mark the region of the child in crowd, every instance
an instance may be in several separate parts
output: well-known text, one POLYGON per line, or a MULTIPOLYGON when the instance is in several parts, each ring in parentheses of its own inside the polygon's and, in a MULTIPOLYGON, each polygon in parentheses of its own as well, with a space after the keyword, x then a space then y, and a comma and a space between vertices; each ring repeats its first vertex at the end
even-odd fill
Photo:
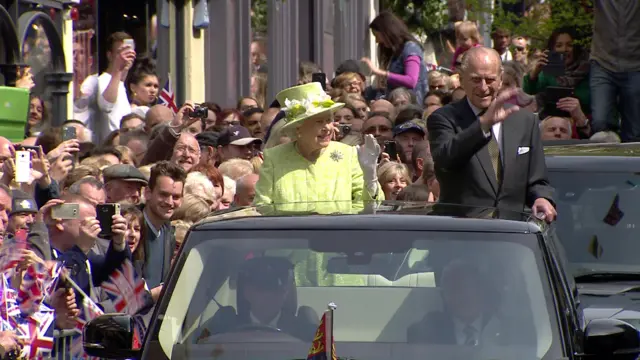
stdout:
POLYGON ((456 48, 452 63, 452 70, 455 70, 457 66, 459 66, 463 54, 469 49, 473 47, 477 47, 482 45, 482 39, 476 24, 471 21, 461 21, 455 24, 456 48))

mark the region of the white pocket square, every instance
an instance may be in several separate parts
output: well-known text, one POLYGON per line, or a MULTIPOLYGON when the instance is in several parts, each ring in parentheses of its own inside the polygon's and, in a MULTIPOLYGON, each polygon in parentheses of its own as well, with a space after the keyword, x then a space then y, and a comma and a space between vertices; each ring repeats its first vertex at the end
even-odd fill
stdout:
POLYGON ((528 147, 518 147, 517 152, 518 155, 520 155, 528 153, 530 150, 530 148, 528 147))

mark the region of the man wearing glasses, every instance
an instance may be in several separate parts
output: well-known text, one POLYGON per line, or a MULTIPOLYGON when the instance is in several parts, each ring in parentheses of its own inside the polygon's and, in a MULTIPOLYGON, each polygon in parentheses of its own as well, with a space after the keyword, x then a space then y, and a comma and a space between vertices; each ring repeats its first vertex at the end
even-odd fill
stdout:
POLYGON ((528 63, 528 48, 527 39, 522 36, 517 36, 513 38, 511 48, 512 48, 513 60, 522 64, 526 66, 528 63))

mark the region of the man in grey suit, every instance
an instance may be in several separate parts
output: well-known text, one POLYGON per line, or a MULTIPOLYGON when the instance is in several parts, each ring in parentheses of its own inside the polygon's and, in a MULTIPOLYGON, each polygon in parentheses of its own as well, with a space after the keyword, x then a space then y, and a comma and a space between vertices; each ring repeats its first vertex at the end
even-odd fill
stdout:
POLYGON ((502 83, 502 63, 497 52, 492 49, 480 47, 470 49, 465 53, 461 66, 461 82, 467 97, 437 110, 427 119, 427 124, 432 155, 435 163, 435 169, 441 190, 439 202, 445 203, 522 212, 526 206, 530 207, 535 215, 551 223, 556 217, 552 196, 553 188, 549 185, 537 117, 530 112, 508 104, 513 97, 517 95, 517 90, 507 90, 498 94, 502 83))

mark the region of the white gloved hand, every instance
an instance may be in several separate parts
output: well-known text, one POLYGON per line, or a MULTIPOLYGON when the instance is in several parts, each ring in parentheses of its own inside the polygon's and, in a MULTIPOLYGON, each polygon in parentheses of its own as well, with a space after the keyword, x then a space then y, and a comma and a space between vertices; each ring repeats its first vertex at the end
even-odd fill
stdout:
POLYGON ((381 152, 381 148, 380 146, 372 135, 369 134, 364 136, 364 145, 357 145, 357 150, 358 160, 363 173, 365 186, 371 195, 375 197, 377 193, 377 186, 378 182, 377 175, 377 162, 381 152))

